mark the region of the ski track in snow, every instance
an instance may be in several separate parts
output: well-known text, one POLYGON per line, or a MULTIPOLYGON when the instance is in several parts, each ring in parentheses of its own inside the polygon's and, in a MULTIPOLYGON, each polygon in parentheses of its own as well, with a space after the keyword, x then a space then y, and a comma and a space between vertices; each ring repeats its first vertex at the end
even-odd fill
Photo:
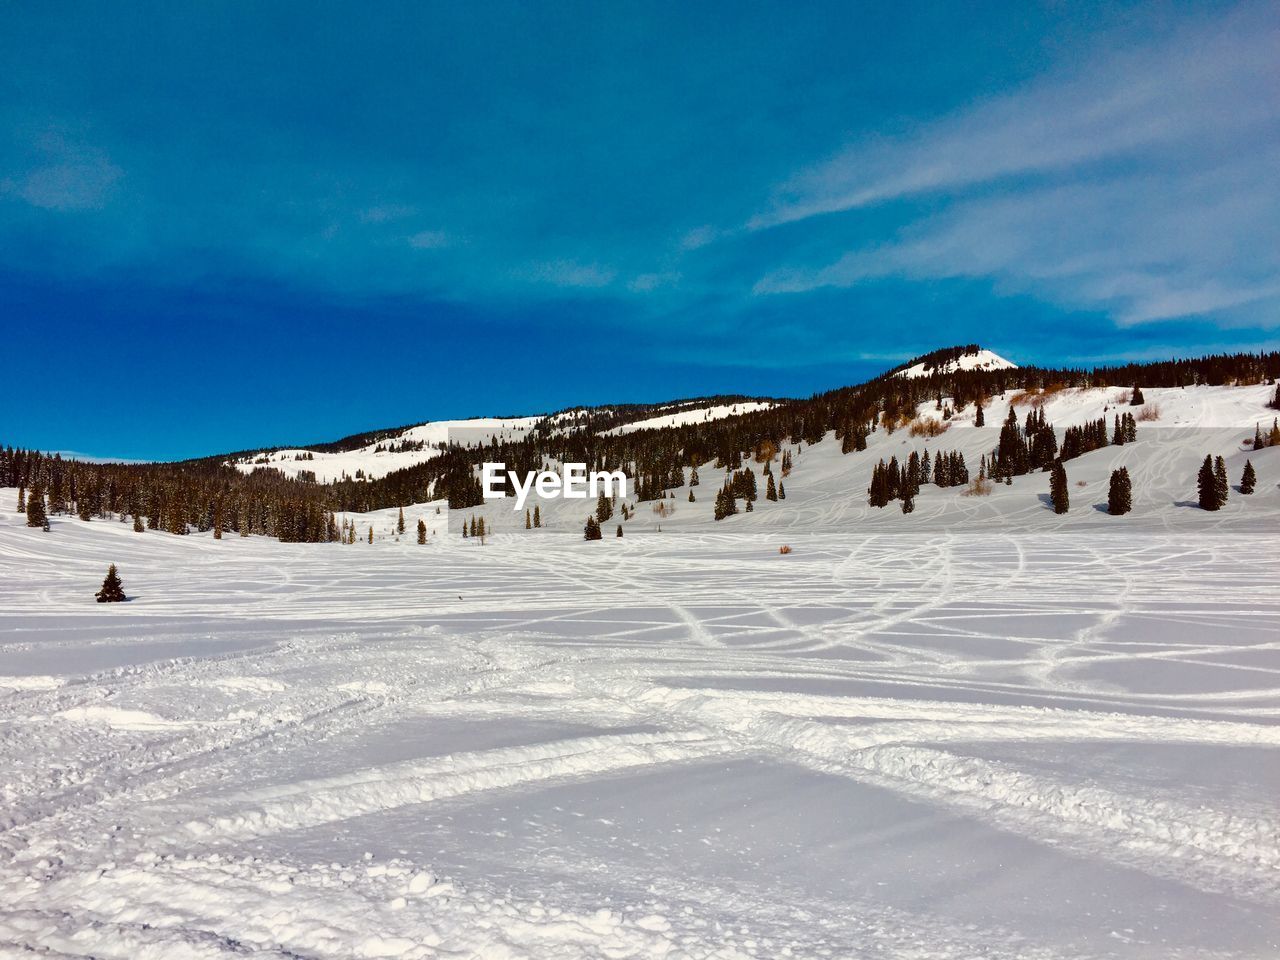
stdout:
MULTIPOLYGON (((1027 493, 991 504, 921 497, 918 513, 897 527, 824 479, 837 461, 819 445, 798 458, 787 525, 763 503, 749 526, 672 524, 678 534, 582 544, 574 533, 498 534, 483 550, 456 543, 333 546, 132 534, 119 523, 60 520, 48 536, 0 517, 0 957, 221 958, 489 957, 864 958, 1277 957, 1280 945, 1280 503, 1270 488, 1221 518, 1153 508, 1122 533, 1077 515, 1064 526, 1027 493), (134 602, 103 610, 91 597, 107 561, 118 562, 134 602)), ((1153 452, 1135 501, 1175 500, 1189 454, 1153 452)), ((1129 447, 1092 454, 1100 475, 1129 447)))

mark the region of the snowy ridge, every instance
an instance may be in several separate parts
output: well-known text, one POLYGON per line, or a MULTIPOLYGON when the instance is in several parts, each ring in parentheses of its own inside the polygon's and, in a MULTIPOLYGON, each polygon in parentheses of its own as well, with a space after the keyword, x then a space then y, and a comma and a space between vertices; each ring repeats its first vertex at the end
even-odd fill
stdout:
POLYGON ((932 364, 925 362, 916 363, 893 375, 912 379, 938 374, 947 374, 959 371, 991 371, 1007 369, 1016 369, 1017 365, 987 349, 982 348, 974 352, 961 355, 958 359, 950 360, 940 364, 932 364))
POLYGON ((669 413, 661 413, 655 416, 621 425, 602 432, 606 435, 628 433, 644 429, 660 429, 713 421, 763 410, 772 409, 776 404, 766 401, 746 401, 732 404, 682 406, 669 413))
POLYGON ((337 452, 313 451, 306 448, 285 448, 248 456, 232 462, 236 468, 247 473, 259 467, 271 467, 292 478, 305 470, 314 473, 316 481, 321 483, 362 476, 371 479, 423 462, 438 454, 440 447, 448 442, 451 434, 456 438, 461 435, 474 442, 482 438, 514 439, 528 434, 543 418, 534 416, 518 418, 478 418, 429 422, 400 431, 354 450, 337 452), (395 451, 388 448, 405 443, 424 445, 422 449, 395 451))

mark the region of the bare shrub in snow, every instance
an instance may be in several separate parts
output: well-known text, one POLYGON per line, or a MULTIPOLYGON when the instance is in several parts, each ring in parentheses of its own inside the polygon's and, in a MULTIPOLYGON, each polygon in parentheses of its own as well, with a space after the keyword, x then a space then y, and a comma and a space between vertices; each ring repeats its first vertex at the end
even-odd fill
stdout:
POLYGON ((910 422, 909 435, 913 437, 925 437, 932 438, 940 435, 949 429, 950 423, 925 416, 921 416, 910 422))
POLYGON ((965 489, 961 493, 962 496, 988 496, 992 493, 993 487, 993 482, 985 477, 978 477, 973 479, 965 489))
POLYGON ((1150 422, 1159 420, 1161 415, 1161 411, 1158 404, 1148 403, 1139 410, 1136 415, 1136 420, 1144 422, 1150 422))

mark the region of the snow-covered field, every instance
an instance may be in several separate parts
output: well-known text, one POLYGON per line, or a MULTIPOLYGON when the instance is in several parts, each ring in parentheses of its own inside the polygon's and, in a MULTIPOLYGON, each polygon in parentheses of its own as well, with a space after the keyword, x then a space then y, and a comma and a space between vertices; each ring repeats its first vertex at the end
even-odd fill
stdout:
MULTIPOLYGON (((1266 391, 1253 387, 1147 392, 1162 420, 1139 424, 1139 440, 1070 461, 1072 512, 1056 517, 1044 503, 1045 475, 1021 477, 982 499, 926 486, 912 515, 867 507, 863 490, 874 460, 913 449, 964 449, 971 466, 994 442, 1005 401, 994 401, 980 430, 968 410, 934 440, 877 431, 867 452, 843 456, 831 438, 798 454, 785 500, 715 524, 709 517, 718 477, 708 465, 692 504, 682 488, 663 517, 643 503, 621 539, 581 541, 582 501, 547 508, 548 529, 528 531, 507 503, 482 508, 502 531, 482 544, 446 533, 447 507, 407 507, 408 537, 390 534, 396 510, 354 518, 378 539, 346 546, 132 532, 130 523, 55 517, 49 534, 23 525, 12 489, 0 497, 0 957, 193 958, 1011 958, 1277 958, 1280 943, 1280 449, 1244 451, 1266 391), (1211 515, 1193 507, 1195 469, 1206 452, 1225 455, 1233 483, 1247 456, 1259 471, 1258 491, 1211 515), (1134 513, 1116 519, 1099 510, 1109 469, 1123 462, 1134 475, 1134 513), (109 562, 118 563, 131 603, 98 606, 93 597, 109 562), (429 520, 429 544, 413 542, 417 517, 429 520)), ((1058 427, 1097 416, 1119 393, 1058 394, 1044 403, 1058 427)))
POLYGON ((313 545, 131 533, 127 524, 60 520, 48 535, 0 514, 0 808, 0 952, 7 956, 182 957, 1274 957, 1280 949, 1280 548, 1272 513, 1256 531, 1044 533, 790 532, 787 557, 770 531, 627 537, 590 544, 550 531, 474 543, 313 545), (107 561, 119 562, 132 603, 104 608, 91 599, 107 561))

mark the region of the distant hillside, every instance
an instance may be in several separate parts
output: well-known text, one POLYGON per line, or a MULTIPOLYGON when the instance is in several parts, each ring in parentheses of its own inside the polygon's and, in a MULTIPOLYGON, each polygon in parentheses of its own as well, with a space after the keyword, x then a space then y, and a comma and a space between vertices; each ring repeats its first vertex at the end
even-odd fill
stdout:
MULTIPOLYGON (((459 510, 487 509, 478 480, 480 463, 500 460, 518 475, 568 462, 624 472, 631 480, 630 523, 645 509, 711 523, 717 501, 734 500, 745 514, 745 491, 768 485, 764 464, 777 471, 778 499, 753 510, 751 522, 800 522, 803 499, 795 495, 809 487, 820 462, 829 476, 823 515, 834 520, 865 501, 873 459, 945 452, 964 457, 970 476, 986 467, 1025 495, 1043 485, 1040 474, 1052 459, 1097 461, 1118 429, 1137 420, 1134 470, 1154 456, 1178 460, 1162 490, 1186 487, 1185 466, 1208 454, 1229 457, 1233 471, 1241 453, 1277 445, 1269 428, 1279 409, 1280 353, 1221 355, 1087 369, 1019 367, 975 345, 937 350, 872 380, 793 400, 721 396, 660 404, 576 408, 552 415, 437 422, 366 434, 336 444, 277 449, 170 464, 86 463, 26 450, 0 449, 0 485, 37 490, 47 496, 50 513, 145 518, 145 527, 177 533, 222 529, 302 542, 337 539, 334 516, 428 503, 459 510), (706 484, 694 490, 695 466, 706 484)), ((1035 498, 1006 501, 1011 508, 1036 510, 1035 498)))

